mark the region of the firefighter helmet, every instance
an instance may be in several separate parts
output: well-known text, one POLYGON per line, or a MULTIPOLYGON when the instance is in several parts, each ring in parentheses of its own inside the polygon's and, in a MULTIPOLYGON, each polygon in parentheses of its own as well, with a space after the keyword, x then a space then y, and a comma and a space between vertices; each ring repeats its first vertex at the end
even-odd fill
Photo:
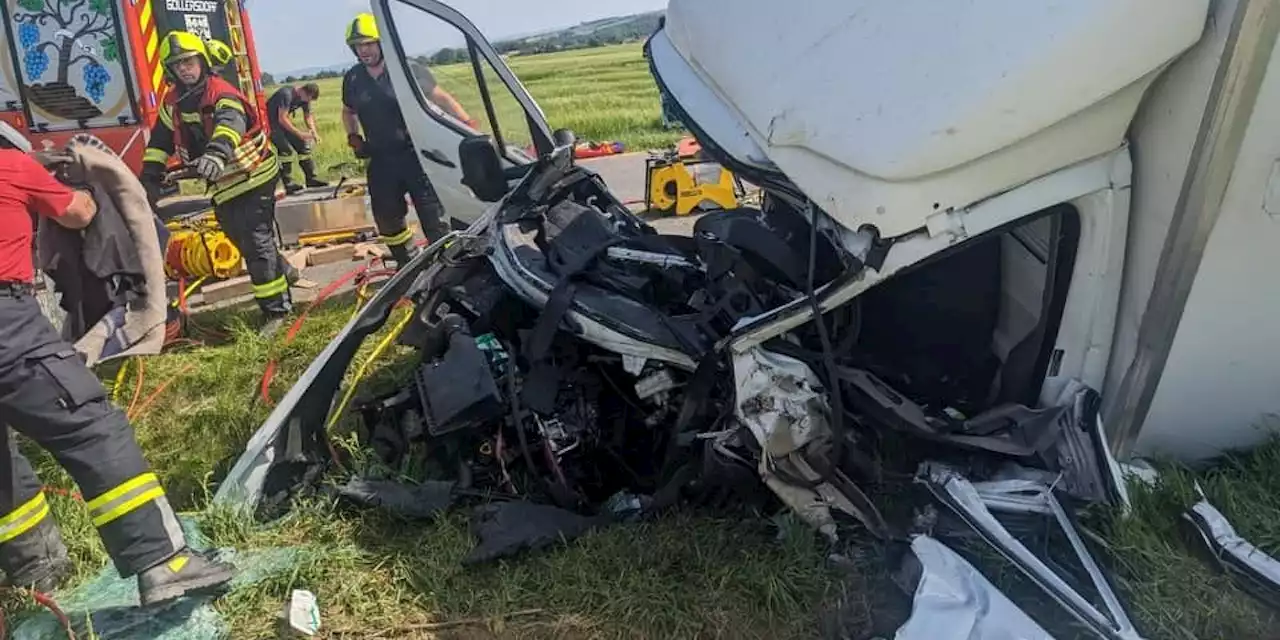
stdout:
POLYGON ((220 67, 229 64, 233 58, 233 53, 230 47, 222 41, 215 39, 211 39, 206 42, 207 52, 214 66, 220 67))
POLYGON ((380 42, 380 37, 378 27, 374 16, 369 13, 361 13, 354 18, 348 25, 346 33, 346 41, 348 45, 353 47, 359 44, 374 42, 380 42))
POLYGON ((166 68, 182 60, 198 56, 202 58, 207 66, 212 65, 208 49, 204 41, 198 36, 192 33, 184 31, 173 31, 165 36, 160 47, 160 57, 166 68))

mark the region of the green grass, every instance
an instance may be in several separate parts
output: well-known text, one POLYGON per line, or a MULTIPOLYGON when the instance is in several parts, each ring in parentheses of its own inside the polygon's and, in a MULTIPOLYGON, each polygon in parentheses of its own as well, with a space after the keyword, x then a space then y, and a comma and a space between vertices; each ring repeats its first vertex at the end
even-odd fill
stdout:
MULTIPOLYGON (((583 141, 622 141, 631 152, 667 147, 685 134, 680 131, 663 130, 657 89, 639 43, 512 58, 507 63, 541 107, 553 129, 569 128, 583 141)), ((312 153, 324 176, 359 175, 359 169, 346 144, 346 136, 340 119, 341 105, 341 78, 320 80, 321 96, 315 110, 321 142, 312 153)), ((488 134, 492 133, 475 76, 469 64, 454 64, 431 68, 439 84, 455 96, 488 134)), ((485 66, 485 79, 493 99, 499 131, 508 143, 523 147, 530 143, 528 129, 519 106, 489 66, 485 66)))

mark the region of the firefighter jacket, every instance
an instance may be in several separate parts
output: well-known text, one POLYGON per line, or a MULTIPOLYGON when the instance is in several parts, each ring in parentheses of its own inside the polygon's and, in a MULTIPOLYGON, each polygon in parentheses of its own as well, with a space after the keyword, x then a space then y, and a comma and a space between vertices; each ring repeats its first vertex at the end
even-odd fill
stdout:
POLYGON ((280 169, 276 152, 270 143, 266 126, 244 96, 234 86, 217 76, 209 75, 202 81, 204 86, 179 97, 177 89, 168 93, 151 134, 150 143, 144 155, 144 174, 161 174, 169 157, 176 154, 185 159, 192 160, 207 153, 215 154, 226 162, 226 168, 221 177, 213 184, 212 199, 216 206, 277 179, 280 169))

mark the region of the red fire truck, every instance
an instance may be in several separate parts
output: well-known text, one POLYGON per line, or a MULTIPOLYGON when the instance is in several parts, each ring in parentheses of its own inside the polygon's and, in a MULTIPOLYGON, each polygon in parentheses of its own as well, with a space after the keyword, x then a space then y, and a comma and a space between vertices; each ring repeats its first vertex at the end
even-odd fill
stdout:
POLYGON ((167 85, 159 55, 159 40, 171 30, 185 30, 229 44, 236 57, 223 73, 257 104, 259 112, 265 116, 266 102, 245 0, 0 0, 4 44, 0 49, 0 119, 27 133, 37 148, 59 145, 77 133, 90 132, 115 149, 137 171, 167 85))

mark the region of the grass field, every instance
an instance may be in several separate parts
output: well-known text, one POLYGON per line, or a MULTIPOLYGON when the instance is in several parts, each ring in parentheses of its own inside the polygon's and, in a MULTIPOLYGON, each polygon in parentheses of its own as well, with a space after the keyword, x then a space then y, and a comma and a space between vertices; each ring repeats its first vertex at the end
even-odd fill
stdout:
MULTIPOLYGON (((313 496, 282 520, 262 528, 226 512, 205 512, 200 521, 217 545, 245 548, 288 546, 301 552, 301 565, 224 597, 218 604, 236 639, 277 638, 276 618, 292 588, 310 589, 318 595, 327 638, 758 638, 865 637, 879 617, 878 632, 888 638, 907 601, 887 583, 882 546, 831 549, 789 518, 775 522, 750 513, 684 510, 652 523, 607 529, 570 546, 479 569, 463 569, 458 563, 471 544, 461 512, 427 525, 342 509, 329 499, 313 496), (856 570, 837 569, 827 559, 834 550, 849 558, 856 570), (443 621, 462 624, 436 632, 425 626, 443 621), (531 610, 537 614, 508 619, 504 616, 531 610)), ((208 343, 145 360, 145 369, 131 368, 116 386, 114 371, 101 371, 117 404, 131 411, 137 436, 179 510, 205 510, 211 490, 271 409, 257 397, 263 369, 273 357, 281 364, 270 394, 279 398, 351 315, 354 300, 334 299, 312 314, 294 343, 287 347, 260 339, 242 317, 231 310, 200 318, 194 336, 208 343)), ((1197 557, 1178 519, 1197 480, 1244 535, 1273 555, 1280 550, 1280 444, 1276 442, 1198 473, 1165 465, 1159 487, 1137 490, 1133 515, 1095 514, 1086 521, 1104 544, 1099 549, 1142 632, 1152 640, 1277 638, 1280 632, 1275 620, 1197 557)), ((639 148, 664 144, 676 136, 659 128, 656 94, 636 45, 515 59, 512 65, 540 101, 553 125, 574 128, 584 139, 617 139, 639 148)), ((108 561, 80 502, 57 494, 50 497, 82 578, 97 573, 108 561)), ((323 167, 339 170, 350 160, 338 120, 337 81, 327 81, 319 110, 323 142, 316 153, 323 167)), ((989 564, 993 578, 1031 611, 1054 611, 1003 564, 989 564)), ((49 456, 27 447, 44 481, 56 489, 75 489, 49 456)), ((456 67, 437 70, 437 76, 469 106, 472 99, 456 67)), ((1084 637, 1059 615, 1049 617, 1058 638, 1084 637)), ((371 380, 386 380, 390 371, 380 368, 371 380)), ((367 358, 371 339, 356 360, 367 358)), ((10 598, 8 607, 26 607, 10 598)))
MULTIPOLYGON (((621 141, 631 150, 640 151, 667 146, 683 136, 682 132, 663 129, 657 89, 643 54, 639 43, 532 56, 510 57, 509 65, 542 109, 553 129, 569 128, 583 141, 621 141)), ((329 177, 359 174, 354 158, 349 151, 341 121, 341 78, 319 80, 322 95, 315 110, 321 142, 313 151, 313 156, 323 174, 329 177)), ((493 133, 472 68, 467 64, 453 64, 431 68, 440 85, 456 97, 487 133, 493 133)), ((490 68, 485 66, 485 79, 493 100, 499 128, 507 143, 523 147, 529 144, 529 134, 518 105, 490 68)))

